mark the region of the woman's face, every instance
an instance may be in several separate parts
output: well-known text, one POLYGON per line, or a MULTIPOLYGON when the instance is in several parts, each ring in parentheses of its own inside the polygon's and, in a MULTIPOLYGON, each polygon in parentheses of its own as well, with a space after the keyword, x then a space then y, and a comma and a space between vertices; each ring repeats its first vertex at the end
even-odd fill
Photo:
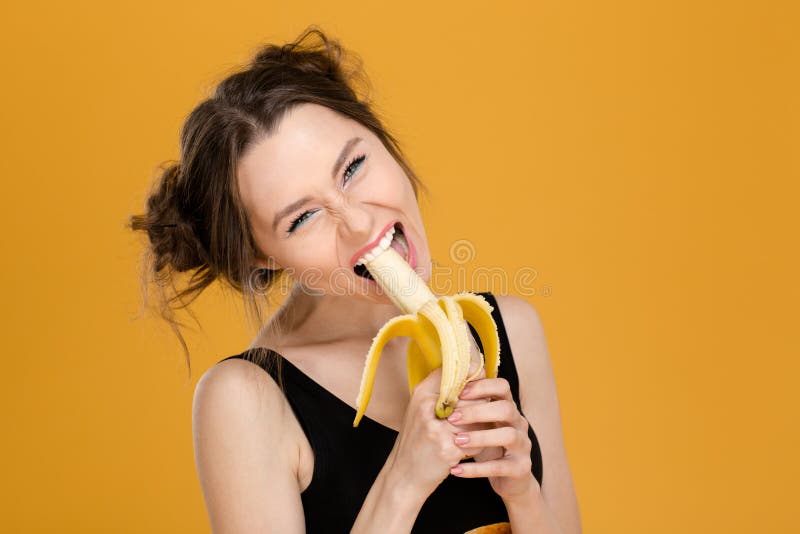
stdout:
POLYGON ((409 178, 375 135, 359 123, 321 105, 304 103, 292 108, 284 117, 273 134, 257 143, 242 156, 237 169, 239 190, 253 227, 254 236, 260 253, 274 262, 260 262, 258 266, 287 269, 308 290, 317 293, 364 296, 374 301, 389 302, 375 282, 356 274, 353 267, 356 261, 380 239, 393 224, 400 223, 411 250, 407 260, 426 282, 430 279, 430 255, 418 206, 409 178))

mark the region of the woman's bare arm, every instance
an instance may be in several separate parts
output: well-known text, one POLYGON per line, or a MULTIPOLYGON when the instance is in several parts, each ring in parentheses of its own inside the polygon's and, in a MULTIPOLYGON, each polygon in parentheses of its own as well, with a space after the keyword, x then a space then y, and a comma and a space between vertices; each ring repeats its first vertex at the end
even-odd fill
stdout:
POLYGON ((305 527, 299 484, 296 475, 297 447, 288 441, 286 405, 282 393, 270 376, 250 361, 233 359, 216 364, 202 376, 195 390, 193 406, 193 430, 196 465, 212 530, 216 534, 238 533, 304 533, 305 527))

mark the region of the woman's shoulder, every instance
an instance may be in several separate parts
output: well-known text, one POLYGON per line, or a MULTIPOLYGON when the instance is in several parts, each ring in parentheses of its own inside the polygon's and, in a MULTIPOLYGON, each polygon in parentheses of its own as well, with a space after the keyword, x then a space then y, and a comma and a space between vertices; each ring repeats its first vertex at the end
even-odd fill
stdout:
POLYGON ((198 381, 195 390, 195 396, 212 397, 216 401, 227 401, 234 398, 236 402, 259 401, 260 407, 271 412, 281 413, 274 408, 279 408, 285 403, 285 397, 274 376, 265 371, 260 362, 243 353, 227 357, 219 361, 206 370, 198 381))
POLYGON ((199 379, 195 389, 193 401, 193 420, 195 424, 206 423, 219 427, 220 431, 235 430, 246 431, 251 434, 262 434, 268 443, 272 440, 278 443, 284 430, 290 423, 287 419, 287 400, 274 378, 256 364, 246 359, 238 357, 229 357, 210 367, 199 379), (234 428, 241 423, 242 428, 234 428))
POLYGON ((514 295, 503 295, 492 293, 482 293, 487 295, 497 303, 498 311, 507 330, 511 329, 517 332, 521 330, 529 330, 531 326, 536 327, 541 327, 541 320, 535 307, 524 298, 514 295))
POLYGON ((506 331, 509 341, 518 341, 514 345, 526 344, 532 341, 542 333, 542 323, 536 308, 524 298, 514 295, 504 295, 486 291, 475 294, 482 296, 494 309, 492 313, 495 319, 499 322, 498 327, 506 331))

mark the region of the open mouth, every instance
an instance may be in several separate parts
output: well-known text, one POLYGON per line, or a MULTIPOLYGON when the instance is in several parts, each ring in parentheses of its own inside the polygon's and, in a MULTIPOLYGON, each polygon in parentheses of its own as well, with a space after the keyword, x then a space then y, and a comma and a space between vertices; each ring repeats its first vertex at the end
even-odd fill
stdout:
POLYGON ((360 276, 374 281, 374 279, 367 269, 365 265, 361 264, 359 264, 354 267, 354 272, 355 270, 356 274, 360 276))
POLYGON ((359 276, 374 281, 365 264, 373 259, 387 248, 393 248, 402 256, 405 261, 409 261, 409 246, 401 224, 396 222, 394 226, 389 229, 379 245, 359 259, 354 267, 355 273, 359 276))

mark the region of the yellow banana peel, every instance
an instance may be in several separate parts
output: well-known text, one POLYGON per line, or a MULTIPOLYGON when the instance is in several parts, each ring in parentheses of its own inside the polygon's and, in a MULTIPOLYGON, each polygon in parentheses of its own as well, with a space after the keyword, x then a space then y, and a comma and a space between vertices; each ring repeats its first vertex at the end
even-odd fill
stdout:
POLYGON ((410 392, 435 369, 442 367, 440 390, 435 407, 436 417, 445 418, 451 414, 465 385, 480 375, 481 368, 485 368, 487 378, 496 378, 500 359, 500 347, 497 326, 492 316, 493 307, 481 296, 466 292, 450 296, 436 297, 422 279, 394 248, 389 247, 365 265, 376 282, 403 314, 393 318, 383 325, 374 338, 367 354, 359 392, 356 401, 357 412, 353 424, 357 427, 366 410, 371 395, 380 356, 385 344, 394 337, 405 336, 410 338, 407 353, 408 383, 410 392), (468 377, 471 360, 468 324, 472 325, 481 341, 485 353, 480 355, 481 365, 468 377))

